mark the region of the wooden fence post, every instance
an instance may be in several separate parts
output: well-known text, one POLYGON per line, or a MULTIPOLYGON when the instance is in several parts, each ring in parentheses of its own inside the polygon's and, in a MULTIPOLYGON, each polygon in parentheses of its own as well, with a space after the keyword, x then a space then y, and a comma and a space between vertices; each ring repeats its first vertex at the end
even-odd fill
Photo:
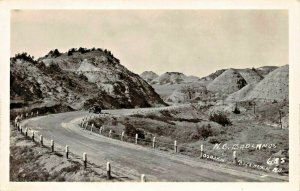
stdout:
POLYGON ((282 114, 280 110, 279 111, 279 120, 281 128, 282 129, 283 129, 282 120, 281 121, 282 117, 281 114, 282 114))
POLYGON ((65 149, 66 155, 67 160, 68 159, 69 151, 69 147, 70 146, 66 145, 65 149))
POLYGON ((135 144, 138 144, 138 134, 136 134, 135 137, 135 144))
POLYGON ((18 115, 14 120, 14 127, 17 127, 17 123, 18 115))
POLYGON ((111 178, 111 166, 109 162, 107 162, 107 179, 110 180, 111 178))
POLYGON ((142 174, 141 177, 141 182, 146 182, 146 179, 145 174, 142 174))
POLYGON ((25 133, 26 138, 28 135, 28 128, 26 126, 25 133))
POLYGON ((236 151, 233 151, 233 163, 236 164, 237 164, 237 160, 236 151))
POLYGON ((34 142, 35 141, 35 137, 33 136, 35 136, 35 132, 33 130, 32 133, 32 141, 34 142))
POLYGON ((201 144, 200 149, 200 157, 202 160, 203 156, 203 144, 201 144))
POLYGON ((85 128, 86 129, 87 129, 88 123, 87 121, 85 128))
POLYGON ((40 135, 40 143, 43 147, 43 137, 44 136, 40 135))
POLYGON ((123 130, 121 136, 121 141, 124 141, 124 136, 125 132, 123 130))
POLYGON ((36 114, 38 117, 39 112, 37 110, 36 114))
POLYGON ((112 130, 110 130, 109 132, 109 136, 111 139, 112 134, 112 130))
POLYGON ((84 168, 88 167, 87 166, 87 155, 84 151, 83 156, 84 168))
POLYGON ((93 130, 94 124, 92 124, 91 129, 91 133, 93 130))
POLYGON ((177 141, 175 139, 174 144, 174 152, 177 153, 177 141))
POLYGON ((17 121, 20 120, 20 116, 18 114, 15 118, 14 122, 18 122, 17 121), (19 120, 17 120, 17 119, 18 119, 19 120))
POLYGON ((155 148, 155 139, 157 138, 153 137, 152 143, 152 147, 155 148))
POLYGON ((51 152, 54 152, 54 142, 55 141, 51 140, 51 152))
POLYGON ((102 125, 99 130, 99 133, 102 134, 103 129, 102 125))

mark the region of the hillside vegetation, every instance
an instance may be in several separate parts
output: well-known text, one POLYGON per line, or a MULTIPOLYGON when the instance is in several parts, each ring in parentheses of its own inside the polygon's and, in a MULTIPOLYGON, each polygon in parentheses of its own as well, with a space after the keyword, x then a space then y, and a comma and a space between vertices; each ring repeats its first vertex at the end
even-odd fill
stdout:
POLYGON ((50 52, 45 56, 36 60, 26 53, 18 54, 11 59, 10 68, 11 66, 10 79, 11 86, 10 93, 10 100, 14 103, 13 108, 19 108, 23 105, 31 105, 31 103, 44 102, 56 102, 67 106, 76 110, 89 108, 92 104, 97 104, 104 108, 123 108, 146 107, 166 105, 152 87, 140 77, 127 69, 121 65, 119 60, 112 55, 108 50, 96 49, 88 49, 80 48, 78 49, 71 49, 65 53, 60 53, 57 49, 50 52))

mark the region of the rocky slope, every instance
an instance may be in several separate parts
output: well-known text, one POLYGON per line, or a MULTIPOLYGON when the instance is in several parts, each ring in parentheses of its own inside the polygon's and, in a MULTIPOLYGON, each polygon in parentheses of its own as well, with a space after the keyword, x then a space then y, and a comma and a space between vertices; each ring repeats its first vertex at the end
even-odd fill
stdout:
POLYGON ((284 99, 288 100, 289 92, 289 67, 290 66, 286 65, 276 69, 268 74, 265 78, 256 85, 253 89, 253 90, 244 98, 248 100, 254 99, 258 99, 277 100, 284 100, 284 99))
POLYGON ((20 100, 33 101, 49 99, 61 102, 67 104, 76 109, 86 108, 96 103, 105 108, 121 108, 148 107, 158 105, 166 105, 150 85, 137 75, 131 72, 120 64, 119 60, 114 57, 108 50, 96 49, 80 51, 76 50, 63 53, 53 53, 53 51, 44 57, 40 58, 36 61, 20 58, 15 58, 11 59, 11 100, 20 100))
POLYGON ((230 94, 239 90, 244 87, 247 83, 246 81, 237 70, 233 69, 229 69, 225 71, 222 74, 216 78, 209 84, 208 84, 207 88, 209 91, 216 92, 224 94, 230 94))
POLYGON ((261 75, 264 77, 268 75, 268 74, 279 67, 275 66, 264 66, 262 67, 256 68, 256 71, 261 75))
POLYGON ((288 80, 288 75, 282 76, 280 81, 275 80, 273 84, 269 82, 266 83, 265 79, 272 82, 267 78, 274 78, 269 76, 279 67, 275 66, 263 66, 265 67, 255 68, 235 69, 231 68, 218 70, 210 75, 200 78, 192 76, 187 76, 181 73, 175 72, 167 72, 149 82, 165 101, 170 102, 182 102, 198 100, 204 100, 211 96, 216 99, 224 99, 231 102, 250 100, 254 99, 279 100, 283 97, 287 97, 288 91, 284 86, 289 83, 284 81, 288 80), (185 87, 190 87, 191 89, 195 89, 191 100, 186 100, 189 96, 183 91, 185 87), (277 88, 283 84, 285 84, 278 96, 276 95, 279 91, 275 91, 273 85, 277 88), (273 96, 269 93, 266 92, 274 92, 273 96), (259 93, 260 91, 266 93, 259 93), (258 84, 259 86, 255 89, 258 84))
POLYGON ((149 83, 153 84, 157 84, 161 85, 168 84, 179 84, 190 83, 195 82, 199 80, 199 78, 195 76, 186 76, 185 74, 177 72, 167 72, 154 79, 149 83))
MULTIPOLYGON (((251 76, 252 75, 257 76, 256 79, 262 79, 267 75, 274 70, 278 68, 277 66, 263 66, 263 67, 248 69, 250 68, 242 69, 236 69, 242 76, 246 81, 247 76, 244 75, 248 75, 250 78, 251 76), (248 73, 250 74, 247 74, 248 73)), ((200 80, 203 81, 212 81, 219 76, 225 71, 228 69, 222 69, 220 70, 215 71, 217 72, 212 73, 207 76, 201 78, 200 80)))
POLYGON ((219 70, 215 71, 217 72, 212 73, 207 76, 201 78, 200 80, 203 81, 211 81, 218 77, 220 75, 225 71, 226 71, 226 69, 223 69, 219 70))
POLYGON ((249 93, 250 92, 252 91, 255 86, 255 84, 248 84, 241 89, 229 95, 228 96, 225 100, 228 101, 235 102, 244 100, 244 99, 249 93))
POLYGON ((262 80, 264 78, 256 69, 252 68, 252 69, 247 68, 245 69, 239 69, 237 70, 240 75, 244 78, 248 85, 249 84, 256 84, 262 80))
POLYGON ((186 98, 185 99, 186 95, 181 90, 187 87, 197 87, 202 85, 203 84, 198 77, 194 76, 188 76, 182 73, 178 72, 167 72, 151 80, 152 76, 153 78, 154 76, 152 73, 148 72, 143 72, 140 76, 150 84, 161 97, 164 100, 168 102, 184 102, 186 98))
POLYGON ((152 80, 158 77, 159 77, 159 75, 151 71, 147 71, 143 72, 141 75, 140 73, 140 77, 142 77, 146 82, 151 83, 152 80))

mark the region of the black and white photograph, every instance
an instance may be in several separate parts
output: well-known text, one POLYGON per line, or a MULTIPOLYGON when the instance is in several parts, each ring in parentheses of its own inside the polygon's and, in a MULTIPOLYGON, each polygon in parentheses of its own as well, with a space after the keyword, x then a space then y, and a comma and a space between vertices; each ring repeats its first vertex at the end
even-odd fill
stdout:
POLYGON ((290 50, 290 29, 291 21, 289 9, 138 9, 41 9, 15 8, 9 10, 10 19, 9 58, 9 108, 8 149, 7 158, 9 165, 7 175, 9 183, 38 183, 42 182, 89 183, 146 183, 242 183, 289 183, 292 175, 297 169, 291 167, 293 155, 298 158, 299 154, 291 152, 291 128, 298 130, 296 119, 290 117, 291 80, 289 72, 295 63, 291 64, 290 50))

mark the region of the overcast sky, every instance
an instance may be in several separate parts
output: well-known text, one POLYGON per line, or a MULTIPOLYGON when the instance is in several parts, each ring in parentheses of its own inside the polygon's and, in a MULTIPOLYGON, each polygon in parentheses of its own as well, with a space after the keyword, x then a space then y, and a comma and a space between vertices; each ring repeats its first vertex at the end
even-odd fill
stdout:
POLYGON ((20 11, 11 11, 11 55, 20 52, 27 52, 37 58, 56 48, 63 52, 74 47, 101 48, 110 50, 128 69, 139 74, 147 69, 160 74, 169 71, 183 72, 188 75, 195 75, 201 77, 213 72, 218 69, 227 68, 239 68, 256 67, 268 65, 275 65, 279 66, 288 64, 288 12, 283 10, 158 10, 138 10, 103 10, 87 11, 77 10, 61 11, 51 10, 45 11, 24 10, 20 11))

